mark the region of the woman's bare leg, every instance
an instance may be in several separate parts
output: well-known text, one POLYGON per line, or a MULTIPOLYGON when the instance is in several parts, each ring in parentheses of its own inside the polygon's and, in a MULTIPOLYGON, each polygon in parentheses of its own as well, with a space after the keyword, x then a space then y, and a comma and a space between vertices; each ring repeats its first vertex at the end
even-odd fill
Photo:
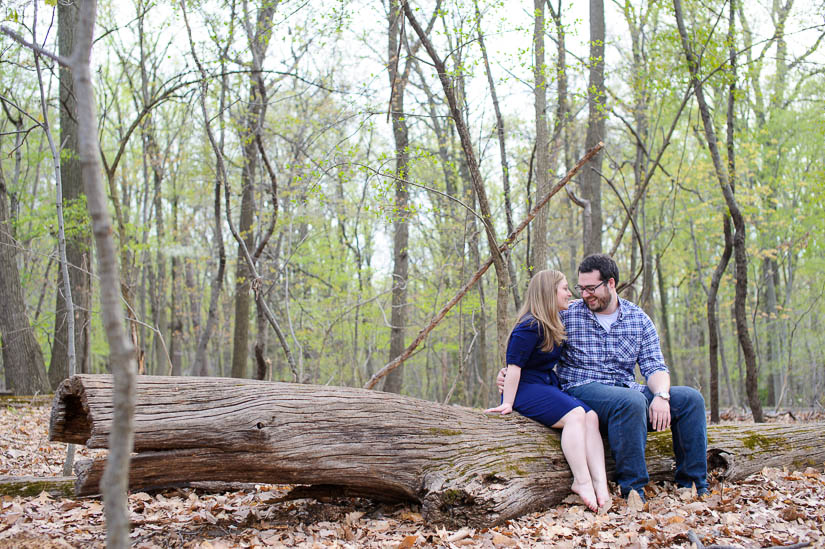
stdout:
POLYGON ((611 501, 611 497, 609 491, 607 483, 603 442, 599 429, 599 420, 596 412, 592 410, 586 413, 585 421, 586 435, 586 459, 593 487, 596 495, 598 507, 601 508, 611 501))
POLYGON ((599 505, 588 465, 586 416, 582 407, 576 407, 560 419, 553 427, 562 428, 561 443, 563 452, 572 472, 574 481, 571 487, 572 491, 579 495, 587 507, 594 511, 598 510, 599 505))

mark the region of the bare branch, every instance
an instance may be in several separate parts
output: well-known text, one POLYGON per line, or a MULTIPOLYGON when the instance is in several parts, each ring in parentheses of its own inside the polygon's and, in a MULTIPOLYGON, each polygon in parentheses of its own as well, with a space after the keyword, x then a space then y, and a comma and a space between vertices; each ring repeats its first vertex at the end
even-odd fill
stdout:
POLYGON ((27 41, 19 34, 5 26, 0 26, 0 31, 8 36, 23 46, 32 50, 37 54, 51 59, 63 66, 68 68, 72 68, 72 60, 53 53, 33 43, 27 41))

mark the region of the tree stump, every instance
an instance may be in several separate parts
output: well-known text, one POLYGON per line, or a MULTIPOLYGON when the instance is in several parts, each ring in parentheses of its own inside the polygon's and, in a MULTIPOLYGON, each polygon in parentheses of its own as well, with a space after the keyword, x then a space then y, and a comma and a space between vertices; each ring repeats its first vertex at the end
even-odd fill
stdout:
MULTIPOLYGON (((440 404, 404 396, 360 389, 221 378, 138 376, 136 400, 134 451, 130 471, 129 489, 142 490, 200 482, 281 483, 302 485, 300 496, 330 494, 420 503, 425 520, 448 525, 487 526, 557 504, 570 494, 572 477, 561 450, 559 433, 520 416, 488 415, 479 410, 440 404)), ((821 466, 825 458, 823 424, 715 426, 709 427, 709 465, 721 469, 720 476, 735 480, 769 466, 821 466)), ((64 381, 55 394, 50 421, 50 439, 105 449, 112 422, 112 378, 108 375, 78 375, 64 381)), ((670 432, 649 434, 646 458, 652 480, 671 479, 674 465, 670 432)), ((96 495, 106 458, 77 463, 76 495, 96 495)))

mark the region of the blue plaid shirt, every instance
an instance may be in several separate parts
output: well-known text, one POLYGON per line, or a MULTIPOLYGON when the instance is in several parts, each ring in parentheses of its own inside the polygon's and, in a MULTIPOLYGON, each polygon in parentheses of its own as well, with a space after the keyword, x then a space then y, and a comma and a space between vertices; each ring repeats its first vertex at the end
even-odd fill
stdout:
POLYGON ((563 389, 595 382, 616 386, 630 387, 641 391, 643 386, 635 382, 635 367, 637 363, 642 374, 646 379, 655 371, 669 371, 664 361, 657 332, 650 318, 640 307, 619 297, 619 316, 608 332, 600 325, 595 315, 582 300, 572 302, 567 311, 561 311, 561 316, 567 331, 568 338, 559 363, 556 368, 563 389))

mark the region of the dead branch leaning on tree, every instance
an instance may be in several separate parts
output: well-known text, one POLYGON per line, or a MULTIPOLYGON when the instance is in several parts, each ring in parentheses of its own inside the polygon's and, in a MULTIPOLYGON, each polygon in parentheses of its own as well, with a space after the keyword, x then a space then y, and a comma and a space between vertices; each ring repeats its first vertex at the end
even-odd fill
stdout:
MULTIPOLYGON (((363 387, 367 389, 372 389, 378 381, 409 358, 418 346, 446 315, 464 296, 470 290, 493 263, 492 255, 474 274, 456 294, 433 318, 428 325, 422 328, 412 343, 407 347, 403 353, 387 364, 372 376, 363 387)), ((604 144, 600 142, 586 153, 577 163, 531 211, 527 216, 495 251, 500 256, 512 247, 518 236, 536 216, 538 213, 557 192, 562 189, 585 164, 603 148, 604 144)))
POLYGON ((496 354, 497 360, 503 359, 508 331, 507 322, 507 294, 509 290, 509 270, 500 250, 487 195, 468 129, 459 107, 454 85, 449 76, 445 64, 436 51, 426 32, 415 18, 407 0, 400 0, 405 16, 410 22, 433 63, 443 90, 456 131, 458 135, 465 158, 471 181, 482 217, 482 224, 484 228, 497 278, 496 323, 497 337, 496 354))

